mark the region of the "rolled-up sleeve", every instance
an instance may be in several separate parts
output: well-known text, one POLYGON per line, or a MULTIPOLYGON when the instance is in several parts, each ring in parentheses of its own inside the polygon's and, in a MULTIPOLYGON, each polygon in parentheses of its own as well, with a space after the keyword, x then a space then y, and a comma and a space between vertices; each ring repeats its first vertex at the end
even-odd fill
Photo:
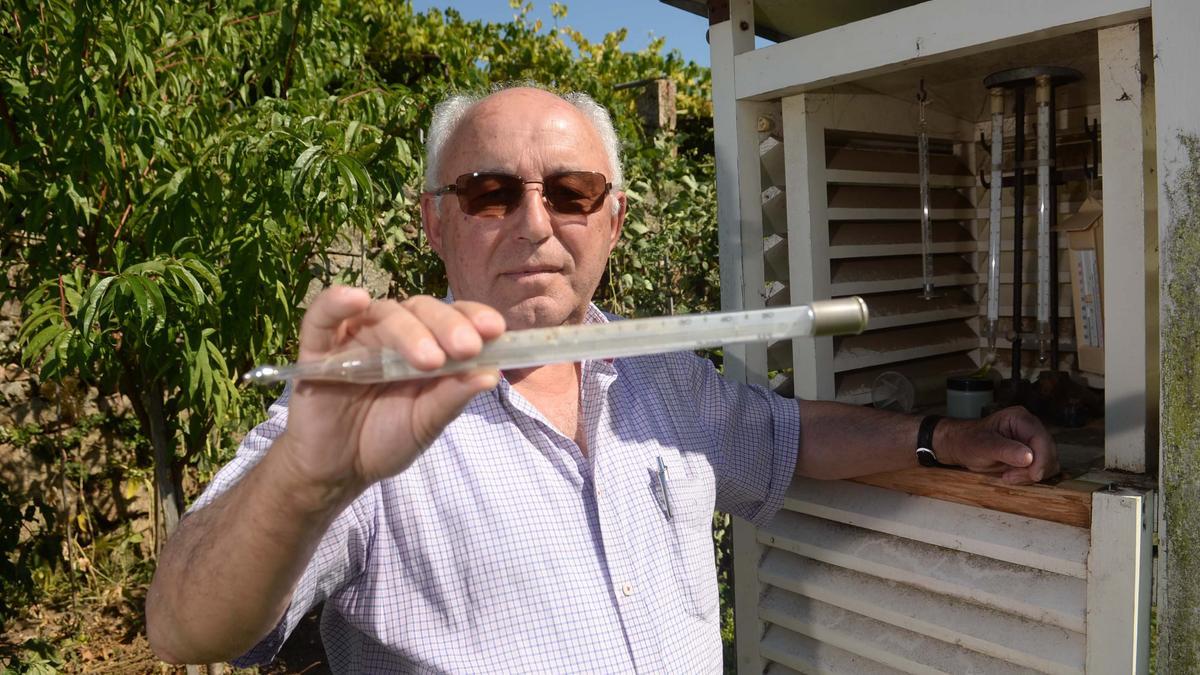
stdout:
POLYGON ((780 396, 762 387, 731 382, 720 375, 708 360, 689 354, 673 354, 666 361, 665 379, 671 385, 667 394, 679 436, 708 455, 716 480, 716 509, 745 518, 756 525, 766 524, 782 506, 786 491, 791 482, 799 450, 800 427, 799 407, 795 400, 780 396))

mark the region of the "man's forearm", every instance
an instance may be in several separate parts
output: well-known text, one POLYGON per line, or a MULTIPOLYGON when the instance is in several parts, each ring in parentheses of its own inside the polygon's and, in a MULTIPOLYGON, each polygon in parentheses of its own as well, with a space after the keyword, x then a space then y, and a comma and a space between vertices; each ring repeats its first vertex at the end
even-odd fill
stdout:
MULTIPOLYGON (((278 622, 289 603, 295 585, 329 525, 352 498, 352 491, 316 490, 293 479, 278 447, 271 450, 239 483, 209 505, 184 519, 161 553, 157 570, 146 600, 147 632, 154 652, 170 662, 205 663, 223 661, 238 656, 259 641, 278 622)), ((286 443, 286 435, 275 443, 286 443)))
POLYGON ((919 417, 826 401, 799 401, 801 417, 801 438, 795 473, 799 476, 821 479, 841 479, 917 466, 915 444, 920 421, 919 417))

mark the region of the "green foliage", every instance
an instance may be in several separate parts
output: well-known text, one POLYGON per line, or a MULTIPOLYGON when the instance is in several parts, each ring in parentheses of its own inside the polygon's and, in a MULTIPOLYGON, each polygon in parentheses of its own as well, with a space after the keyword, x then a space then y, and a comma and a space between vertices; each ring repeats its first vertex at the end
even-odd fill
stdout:
POLYGON ((45 504, 27 503, 18 495, 14 495, 7 486, 0 485, 0 550, 9 553, 0 557, 0 624, 17 615, 21 607, 32 599, 36 588, 33 571, 41 565, 53 562, 57 556, 56 543, 45 538, 21 537, 37 524, 39 516, 48 521, 53 521, 52 511, 45 504))

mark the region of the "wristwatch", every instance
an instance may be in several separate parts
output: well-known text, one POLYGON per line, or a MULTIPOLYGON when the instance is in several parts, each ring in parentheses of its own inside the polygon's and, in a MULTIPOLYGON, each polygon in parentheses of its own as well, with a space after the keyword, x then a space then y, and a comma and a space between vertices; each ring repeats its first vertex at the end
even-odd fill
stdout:
POLYGON ((949 466, 940 462, 935 454, 933 440, 934 431, 938 423, 943 418, 939 415, 931 414, 923 418, 920 424, 917 439, 916 456, 920 465, 927 467, 942 467, 949 466))

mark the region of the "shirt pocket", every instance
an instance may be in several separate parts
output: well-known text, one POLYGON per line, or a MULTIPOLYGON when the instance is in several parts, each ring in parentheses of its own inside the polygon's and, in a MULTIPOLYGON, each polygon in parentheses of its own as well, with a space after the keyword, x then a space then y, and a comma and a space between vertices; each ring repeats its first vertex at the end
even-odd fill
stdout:
POLYGON ((712 621, 717 621, 719 606, 712 532, 713 513, 715 494, 715 483, 711 474, 689 470, 685 463, 677 457, 675 462, 666 462, 666 481, 671 513, 665 524, 667 529, 672 571, 684 610, 690 615, 712 621))

